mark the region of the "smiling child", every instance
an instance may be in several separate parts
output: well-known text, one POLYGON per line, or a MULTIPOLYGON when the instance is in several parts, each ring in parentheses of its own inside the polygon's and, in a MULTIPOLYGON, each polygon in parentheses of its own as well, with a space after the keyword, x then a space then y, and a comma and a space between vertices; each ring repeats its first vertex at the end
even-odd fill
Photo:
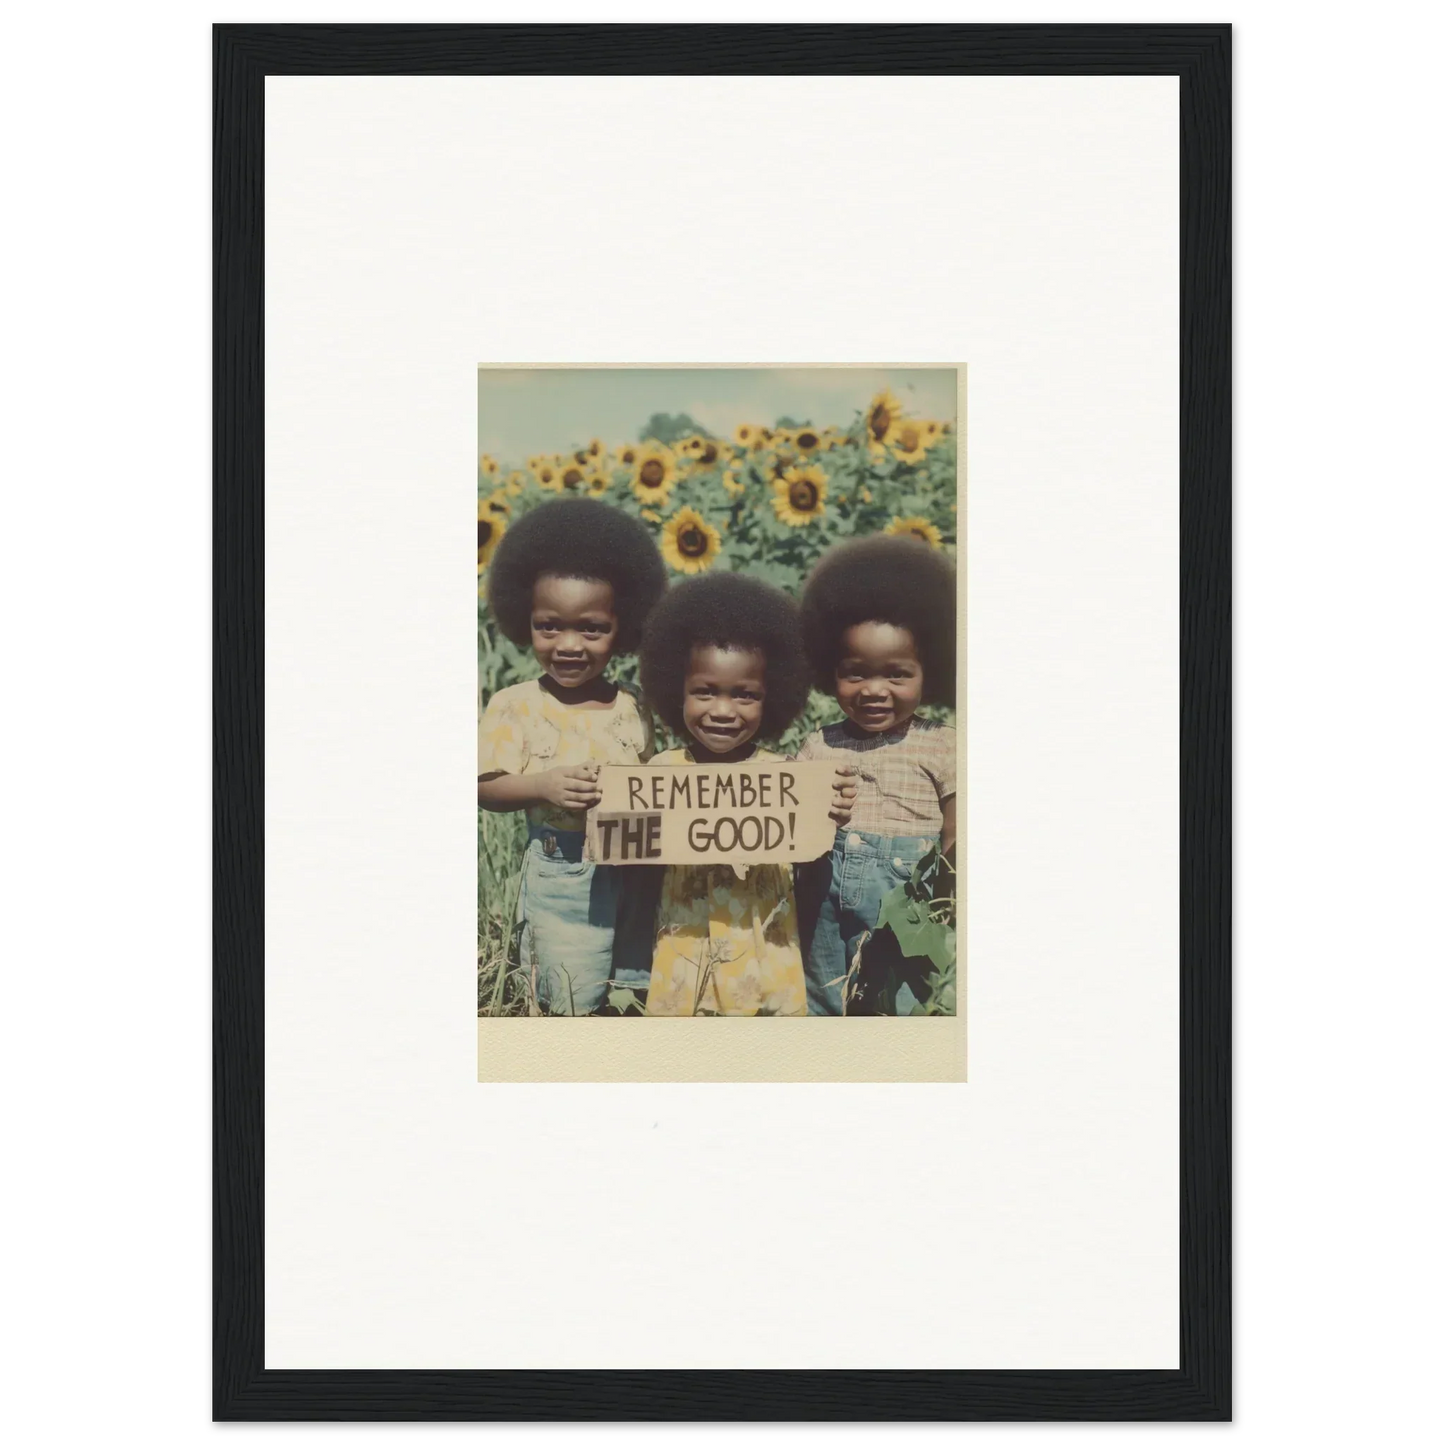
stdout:
POLYGON ((605 675, 612 657, 636 649, 644 620, 665 586, 664 564, 643 525, 599 501, 569 499, 543 505, 514 523, 501 540, 489 571, 488 600, 502 634, 519 646, 530 646, 542 672, 541 678, 502 689, 489 700, 478 730, 478 805, 495 812, 527 810, 528 834, 518 905, 521 965, 536 1009, 553 1014, 591 1014, 605 1001, 610 979, 631 984, 618 924, 623 898, 621 870, 582 859, 585 813, 599 801, 598 775, 601 764, 636 765, 652 753, 651 730, 634 697, 605 675))
MULTIPOLYGON (((847 720, 812 733, 798 754, 799 759, 847 758, 858 766, 857 800, 848 827, 838 829, 832 854, 799 870, 799 893, 805 941, 809 1012, 842 1014, 847 972, 865 932, 875 929, 884 895, 908 879, 914 867, 933 846, 951 849, 955 830, 956 730, 915 715, 923 703, 952 704, 954 695, 956 582, 951 562, 920 539, 877 535, 840 544, 826 552, 806 582, 802 603, 805 643, 817 687, 834 695, 847 720)), ((920 1000, 912 980, 899 973, 882 991, 884 1011, 908 1014, 920 1000)))
MULTIPOLYGON (((641 649, 641 674, 645 698, 671 729, 691 739, 686 747, 659 754, 652 763, 671 766, 782 759, 757 747, 757 739, 775 737, 789 726, 805 705, 809 688, 796 603, 783 592, 757 579, 737 574, 715 574, 677 583, 652 612, 641 649)), ((672 866, 664 870, 647 1007, 648 1015, 803 1015, 808 1010, 790 866, 773 864, 753 865, 741 878, 730 864, 672 866)), ((835 786, 835 821, 846 821, 853 785, 842 777, 835 786)))

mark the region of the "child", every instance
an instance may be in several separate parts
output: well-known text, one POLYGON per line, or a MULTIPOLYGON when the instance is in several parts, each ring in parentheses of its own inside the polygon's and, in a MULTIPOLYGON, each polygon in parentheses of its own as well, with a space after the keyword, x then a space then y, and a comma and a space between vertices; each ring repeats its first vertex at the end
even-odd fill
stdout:
POLYGON ((591 1014, 605 1001, 616 949, 619 981, 629 959, 618 921, 623 870, 583 861, 584 813, 600 799, 597 777, 602 763, 637 765, 651 755, 651 732, 633 696, 605 676, 611 658, 636 649, 644 620, 666 585, 658 548, 641 524, 599 501, 568 499, 545 504, 513 524, 499 543, 490 572, 487 598, 501 633, 519 646, 531 646, 543 677, 500 690, 488 702, 478 730, 478 806, 494 811, 527 810, 528 836, 518 903, 521 965, 537 1008, 551 1014, 591 1014))
MULTIPOLYGON (((919 705, 954 701, 956 579, 949 559, 919 540, 900 536, 874 536, 839 544, 825 553, 805 584, 802 602, 805 643, 817 688, 834 694, 847 720, 812 733, 797 756, 801 759, 846 758, 859 765, 857 799, 849 828, 838 830, 832 855, 800 869, 799 884, 810 1013, 844 1013, 844 982, 863 934, 876 927, 883 896, 908 878, 917 862, 937 843, 946 853, 955 840, 955 729, 916 717, 919 705)), ((896 970, 880 991, 883 1012, 909 1014, 924 990, 925 964, 896 970)))
MULTIPOLYGON (((783 592, 757 579, 737 574, 713 574, 676 584, 649 618, 641 651, 641 677, 646 700, 675 733, 690 737, 689 746, 659 754, 653 764, 682 765, 776 759, 780 755, 757 749, 755 739, 779 735, 800 714, 808 695, 807 663, 801 644, 797 604, 783 592)), ((741 879, 730 864, 668 867, 664 870, 647 1007, 648 1015, 804 1015, 808 1010, 790 866, 774 864, 753 865, 741 879)), ((836 817, 847 818, 847 785, 839 785, 836 817)))

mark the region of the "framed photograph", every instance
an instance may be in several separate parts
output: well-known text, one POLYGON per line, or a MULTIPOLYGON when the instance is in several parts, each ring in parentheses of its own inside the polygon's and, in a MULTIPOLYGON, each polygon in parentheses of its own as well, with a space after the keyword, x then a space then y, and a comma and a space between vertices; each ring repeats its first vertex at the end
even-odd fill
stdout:
POLYGON ((215 1418, 225 1420, 1216 1420, 1229 1419, 1229 26, 274 26, 215 27, 215 1418), (463 541, 476 513, 476 588, 463 541))

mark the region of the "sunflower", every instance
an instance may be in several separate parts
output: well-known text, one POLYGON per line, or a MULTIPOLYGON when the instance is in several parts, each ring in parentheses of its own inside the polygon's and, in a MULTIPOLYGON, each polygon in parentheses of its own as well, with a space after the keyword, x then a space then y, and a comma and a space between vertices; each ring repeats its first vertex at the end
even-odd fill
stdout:
POLYGON ((790 439, 791 444, 805 460, 811 458, 826 448, 825 434, 818 428, 811 426, 802 426, 792 432, 790 439))
POLYGON ((771 501, 778 519, 787 525, 795 527, 806 525, 822 515, 829 482, 819 466, 808 466, 789 470, 772 483, 774 494, 771 501))
POLYGON ((883 532, 887 535, 908 536, 921 541, 935 549, 941 548, 942 538, 939 529, 925 518, 918 516, 893 518, 883 532))
POLYGON ((499 475, 500 465, 496 458, 488 454, 482 454, 479 459, 479 467, 482 475, 488 479, 494 479, 499 475))
POLYGON ((746 485, 741 481, 738 473, 730 469, 724 473, 721 479, 723 488, 730 496, 735 498, 744 495, 747 490, 746 485))
POLYGON ((726 442, 713 438, 696 438, 697 446, 691 451, 690 456, 694 467, 700 470, 710 470, 720 465, 726 465, 731 459, 733 454, 732 449, 726 442))
POLYGON ((604 469, 594 469, 587 474, 585 488, 587 495, 595 497, 599 496, 606 492, 612 483, 610 472, 604 469))
POLYGON ((694 457, 699 454, 705 439, 696 434, 692 434, 674 444, 674 450, 679 456, 694 457))
POLYGON ((487 498, 485 504, 492 512, 506 517, 510 515, 511 505, 508 499, 508 493, 504 487, 499 487, 487 498))
POLYGON ((721 551, 720 534, 699 513, 689 507, 684 507, 663 527, 660 544, 663 557, 674 569, 686 573, 699 573, 709 568, 721 551))
POLYGON ((902 403, 886 388, 871 399, 864 413, 865 430, 870 450, 881 452, 893 438, 894 431, 902 415, 902 403))
POLYGON ((898 460, 911 464, 917 464, 926 454, 928 447, 922 423, 912 419, 905 418, 899 420, 894 428, 891 440, 891 447, 893 454, 898 460))
POLYGON ((520 471, 513 471, 508 477, 504 485, 506 495, 514 497, 519 495, 524 491, 527 480, 527 475, 520 471))
POLYGON ((639 447, 630 486, 640 502, 664 505, 677 479, 676 461, 670 449, 655 442, 639 447))
POLYGON ((944 425, 936 420, 926 420, 919 423, 922 429, 925 445, 931 447, 941 439, 944 433, 944 425))
POLYGON ((613 461, 616 466, 630 468, 635 465, 640 448, 637 443, 624 443, 612 451, 613 461))
POLYGON ((579 462, 573 457, 564 462, 559 470, 560 490, 575 491, 584 488, 588 480, 589 470, 585 462, 579 462))
POLYGON ((586 456, 594 463, 599 462, 606 454, 607 448, 600 438, 593 437, 585 449, 586 456))
POLYGON ((548 491, 555 492, 563 490, 561 478, 561 465, 557 458, 540 455, 529 459, 528 464, 540 487, 548 491))
POLYGON ((865 504, 873 502, 873 495, 871 491, 867 486, 862 486, 859 491, 859 497, 865 504))
POLYGON ((836 447, 847 444, 851 438, 847 433, 834 426, 830 426, 823 431, 822 438, 823 449, 830 450, 836 447))
POLYGON ((640 508, 640 515, 645 519, 655 524, 661 522, 661 515, 655 510, 648 508, 640 508))
POLYGON ((755 424, 743 423, 736 427, 734 433, 734 440, 738 446, 746 450, 752 448, 758 433, 760 429, 755 424))
POLYGON ((477 565, 479 574, 487 567, 506 528, 506 518, 500 513, 493 510, 490 500, 479 500, 477 516, 478 536, 477 565))

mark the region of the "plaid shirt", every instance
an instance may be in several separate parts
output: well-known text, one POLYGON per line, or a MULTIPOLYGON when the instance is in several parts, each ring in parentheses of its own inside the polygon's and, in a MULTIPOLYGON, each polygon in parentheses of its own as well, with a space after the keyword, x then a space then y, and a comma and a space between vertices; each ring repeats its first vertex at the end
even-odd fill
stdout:
POLYGON ((930 836, 942 830, 942 804, 955 793, 957 735, 955 729, 914 716, 905 728, 881 734, 864 734, 848 722, 829 725, 809 736, 798 753, 798 759, 831 760, 856 767, 858 792, 849 827, 859 831, 894 837, 930 836))

